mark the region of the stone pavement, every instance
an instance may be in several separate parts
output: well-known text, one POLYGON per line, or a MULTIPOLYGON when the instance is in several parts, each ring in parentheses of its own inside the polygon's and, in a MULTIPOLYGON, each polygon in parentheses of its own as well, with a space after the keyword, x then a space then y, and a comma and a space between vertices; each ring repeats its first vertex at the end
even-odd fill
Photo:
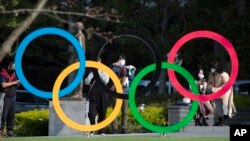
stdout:
MULTIPOLYGON (((207 126, 199 127, 191 126, 187 126, 179 132, 167 133, 163 134, 157 133, 139 133, 121 134, 107 134, 104 136, 110 137, 114 136, 114 137, 118 136, 122 137, 123 136, 163 136, 180 137, 229 137, 229 134, 230 130, 229 126, 217 127, 219 126, 211 126, 205 127, 207 126)), ((94 135, 91 137, 97 137, 102 136, 104 135, 94 135)))

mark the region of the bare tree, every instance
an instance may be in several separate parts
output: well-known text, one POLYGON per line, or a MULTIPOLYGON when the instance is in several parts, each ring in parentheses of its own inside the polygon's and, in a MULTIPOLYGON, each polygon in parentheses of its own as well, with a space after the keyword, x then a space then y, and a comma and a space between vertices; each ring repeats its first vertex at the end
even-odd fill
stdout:
MULTIPOLYGON (((12 47, 15 42, 19 37, 32 23, 39 14, 43 14, 60 22, 61 23, 68 24, 69 29, 71 28, 70 25, 75 22, 72 17, 72 16, 77 17, 84 17, 96 20, 99 20, 108 22, 112 22, 121 23, 120 19, 122 18, 122 15, 119 15, 117 11, 114 9, 109 10, 102 7, 94 7, 82 6, 81 12, 74 12, 74 6, 79 6, 79 0, 61 0, 60 3, 59 2, 62 11, 60 11, 53 9, 47 9, 43 8, 47 1, 48 0, 40 0, 37 4, 34 9, 27 9, 29 8, 22 9, 6 10, 0 11, 0 14, 13 14, 17 15, 26 13, 30 13, 30 16, 25 19, 9 36, 2 45, 1 49, 0 50, 0 62, 7 54, 12 55, 16 54, 15 53, 11 53, 12 47), (66 14, 67 19, 62 18, 63 15, 65 17, 66 14)), ((101 32, 99 28, 98 28, 88 27, 90 28, 85 28, 87 38, 89 39, 92 35, 93 34, 104 39, 108 40, 108 36, 112 36, 110 32, 101 32)), ((68 50, 68 54, 71 56, 68 56, 68 63, 72 63, 76 60, 71 58, 76 58, 76 52, 72 51, 73 47, 69 45, 68 50)), ((82 95, 82 84, 83 86, 82 82, 71 94, 71 96, 74 96, 78 97, 82 95)), ((73 73, 69 75, 68 81, 69 83, 74 79, 75 75, 73 73)), ((39 58, 57 64, 61 66, 63 65, 53 60, 49 60, 45 58, 39 58)))
POLYGON ((2 47, 0 49, 0 60, 1 62, 3 58, 8 54, 10 54, 11 50, 11 48, 15 42, 19 37, 33 22, 39 14, 40 13, 39 10, 41 9, 44 7, 47 1, 48 0, 39 0, 34 8, 38 10, 32 13, 24 20, 22 22, 8 37, 4 42, 2 45, 2 47))
MULTIPOLYGON (((109 22, 113 22, 120 23, 120 19, 122 18, 122 15, 119 15, 116 10, 113 9, 109 11, 106 9, 102 7, 95 7, 89 8, 91 7, 85 7, 85 9, 81 12, 64 11, 60 11, 49 9, 44 9, 45 3, 46 5, 47 0, 39 0, 34 9, 22 9, 6 10, 0 11, 0 15, 7 14, 13 14, 17 15, 26 13, 30 13, 30 15, 20 23, 20 24, 8 37, 1 46, 0 49, 0 62, 7 54, 11 55, 11 49, 13 45, 16 41, 22 34, 33 22, 39 14, 43 14, 55 19, 59 21, 60 22, 70 24, 73 22, 68 19, 64 19, 59 16, 60 15, 68 15, 68 17, 75 15, 74 16, 84 17, 96 20, 100 20, 109 22)), ((107 39, 106 34, 107 33, 102 33, 92 28, 88 29, 85 30, 88 32, 92 32, 88 35, 93 34, 94 34, 103 38, 107 39)))

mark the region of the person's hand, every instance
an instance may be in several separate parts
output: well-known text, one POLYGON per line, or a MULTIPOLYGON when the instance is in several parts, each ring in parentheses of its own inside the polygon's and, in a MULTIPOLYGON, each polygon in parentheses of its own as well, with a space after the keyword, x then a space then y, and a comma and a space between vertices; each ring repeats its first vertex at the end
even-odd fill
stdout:
POLYGON ((201 90, 201 92, 205 93, 205 89, 206 90, 203 86, 200 90, 201 90))
POLYGON ((19 79, 18 81, 17 79, 14 84, 17 85, 20 83, 19 79))
POLYGON ((19 84, 19 80, 15 80, 17 81, 13 81, 12 84, 13 85, 18 85, 19 84))
POLYGON ((211 89, 214 94, 216 90, 216 89, 214 86, 212 89, 211 89))
POLYGON ((115 86, 113 84, 113 87, 112 85, 110 89, 113 91, 115 91, 115 86))
POLYGON ((219 92, 217 91, 221 90, 221 87, 217 88, 213 88, 212 91, 214 93, 219 92))
POLYGON ((119 62, 117 62, 113 63, 114 66, 118 66, 119 68, 120 64, 119 62))

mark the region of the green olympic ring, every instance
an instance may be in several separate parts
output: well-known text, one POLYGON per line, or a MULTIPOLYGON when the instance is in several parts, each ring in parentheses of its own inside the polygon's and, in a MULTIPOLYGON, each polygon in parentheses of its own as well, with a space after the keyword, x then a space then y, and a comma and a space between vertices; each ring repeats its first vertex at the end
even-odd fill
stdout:
MULTIPOLYGON (((183 120, 175 124, 168 126, 160 126, 154 125, 145 120, 139 112, 138 112, 136 104, 135 99, 136 88, 140 81, 144 76, 150 72, 151 72, 156 68, 156 64, 152 64, 146 67, 138 73, 134 79, 134 80, 132 83, 129 93, 129 106, 133 115, 138 122, 145 128, 151 131, 161 133, 172 132, 177 131, 182 128, 189 124, 192 120, 197 111, 198 107, 198 101, 194 101, 192 102, 192 106, 189 112, 184 118, 183 120)), ((172 69, 177 72, 181 74, 188 82, 191 87, 193 93, 195 94, 199 94, 199 92, 197 84, 196 84, 194 79, 190 73, 186 70, 180 66, 175 64, 170 64, 166 62, 162 62, 162 68, 165 69, 172 69)))

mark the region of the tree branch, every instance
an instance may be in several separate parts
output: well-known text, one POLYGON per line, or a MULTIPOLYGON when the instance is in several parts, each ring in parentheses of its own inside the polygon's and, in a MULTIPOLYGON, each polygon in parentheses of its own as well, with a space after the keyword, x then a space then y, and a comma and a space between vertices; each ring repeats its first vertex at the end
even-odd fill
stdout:
POLYGON ((33 22, 38 15, 39 15, 40 11, 45 5, 47 1, 48 0, 39 0, 37 4, 37 5, 33 8, 37 10, 32 13, 24 20, 22 22, 9 36, 4 42, 2 45, 2 47, 0 49, 0 61, 2 61, 2 60, 7 54, 11 52, 11 47, 12 47, 14 43, 19 37, 33 22))
POLYGON ((45 13, 40 13, 42 14, 52 18, 62 23, 69 24, 71 24, 71 22, 68 22, 68 21, 64 19, 59 17, 59 16, 55 14, 45 13))
POLYGON ((39 12, 50 13, 64 15, 68 15, 81 16, 97 20, 113 22, 118 23, 120 23, 120 20, 118 20, 124 16, 120 15, 117 15, 116 12, 108 13, 110 12, 105 11, 105 9, 101 7, 94 7, 89 9, 84 13, 79 12, 61 11, 46 9, 20 9, 8 11, 9 10, 0 11, 0 14, 16 14, 30 12, 39 12))

